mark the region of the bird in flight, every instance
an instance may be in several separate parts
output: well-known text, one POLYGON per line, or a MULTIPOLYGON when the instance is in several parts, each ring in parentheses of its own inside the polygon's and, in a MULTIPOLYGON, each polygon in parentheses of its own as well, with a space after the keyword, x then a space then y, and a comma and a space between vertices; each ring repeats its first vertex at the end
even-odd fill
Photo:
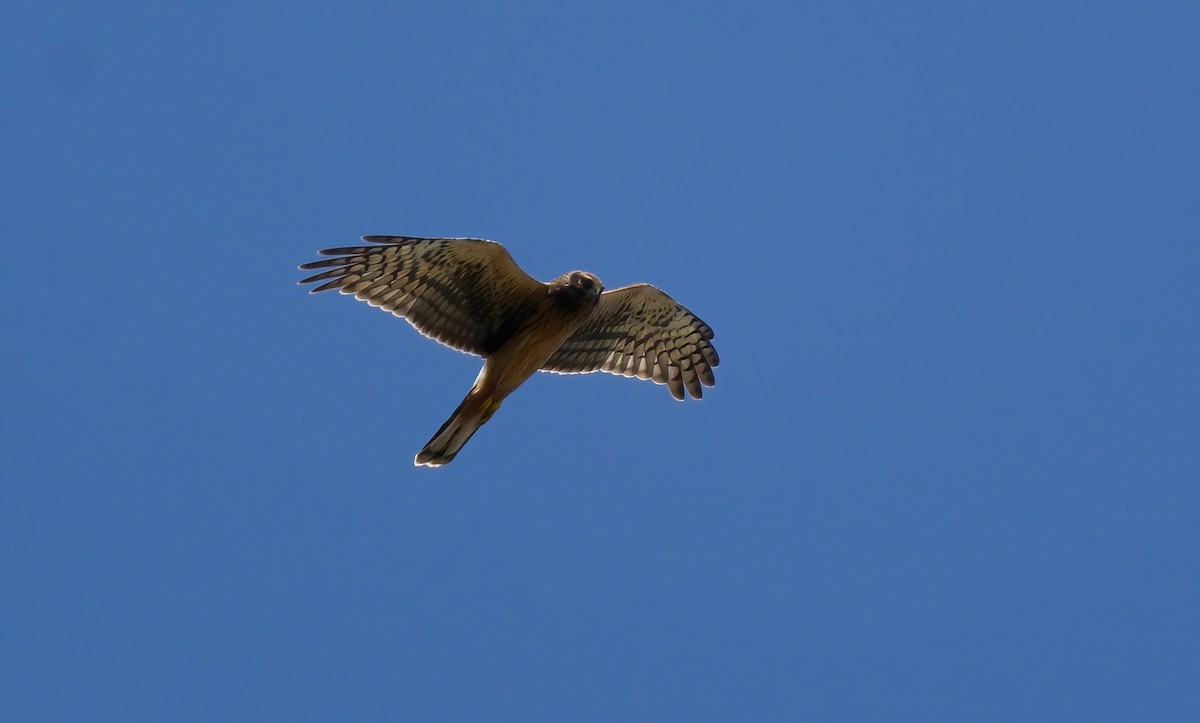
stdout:
POLYGON ((713 370, 720 360, 711 342, 714 334, 708 325, 657 287, 641 283, 606 292, 596 275, 574 270, 544 284, 525 273, 498 242, 468 238, 434 238, 372 235, 362 237, 369 245, 321 250, 320 254, 333 257, 300 265, 301 270, 327 269, 302 280, 300 284, 320 282, 310 293, 335 289, 405 319, 421 333, 455 349, 483 357, 485 363, 465 399, 414 459, 417 466, 439 467, 451 461, 479 427, 488 421, 506 398, 536 371, 570 374, 601 371, 665 384, 675 399, 702 398, 702 387, 715 385, 713 370))

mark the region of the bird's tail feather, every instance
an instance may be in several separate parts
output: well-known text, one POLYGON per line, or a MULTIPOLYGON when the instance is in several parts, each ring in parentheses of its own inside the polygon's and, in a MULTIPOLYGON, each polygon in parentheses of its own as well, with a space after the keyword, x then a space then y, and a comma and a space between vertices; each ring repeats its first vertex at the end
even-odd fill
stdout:
POLYGON ((479 427, 487 421, 496 409, 490 409, 486 399, 472 390, 458 407, 417 455, 414 461, 415 465, 435 467, 449 463, 463 447, 479 427))

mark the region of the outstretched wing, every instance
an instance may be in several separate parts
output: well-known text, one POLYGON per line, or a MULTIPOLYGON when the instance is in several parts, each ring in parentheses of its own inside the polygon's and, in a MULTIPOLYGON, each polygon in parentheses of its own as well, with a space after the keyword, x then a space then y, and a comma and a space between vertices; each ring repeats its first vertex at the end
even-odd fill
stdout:
POLYGON ((685 390, 698 399, 702 397, 702 385, 714 386, 713 370, 719 363, 719 358, 711 342, 714 336, 712 329, 700 319, 661 290, 648 284, 639 284, 603 293, 598 306, 589 318, 547 361, 541 370, 559 373, 583 373, 602 371, 666 384, 674 398, 685 399, 685 390))
POLYGON ((363 236, 363 240, 376 245, 326 249, 320 254, 338 257, 307 263, 298 268, 307 270, 329 268, 299 283, 327 282, 311 290, 311 294, 334 289, 404 318, 424 335, 457 349, 485 357, 497 349, 535 305, 545 286, 520 269, 503 246, 488 240, 386 236, 363 236))

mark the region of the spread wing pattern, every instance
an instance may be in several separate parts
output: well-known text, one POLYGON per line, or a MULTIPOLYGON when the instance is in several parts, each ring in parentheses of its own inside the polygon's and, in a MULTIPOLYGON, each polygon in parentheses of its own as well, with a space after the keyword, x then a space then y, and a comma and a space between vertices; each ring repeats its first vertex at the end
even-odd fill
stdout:
POLYGON ((483 356, 493 352, 510 336, 546 287, 520 269, 502 245, 487 240, 385 236, 363 236, 363 240, 376 245, 325 249, 320 254, 337 257, 304 264, 300 269, 329 269, 305 279, 299 283, 325 282, 310 293, 336 289, 405 319, 423 334, 456 349, 483 356))
POLYGON ((588 319, 547 361, 541 370, 559 373, 582 373, 602 371, 666 384, 674 398, 685 399, 685 390, 697 399, 702 397, 702 385, 714 386, 713 370, 720 362, 712 343, 713 331, 709 326, 658 288, 647 284, 640 284, 603 293, 597 308, 588 319))

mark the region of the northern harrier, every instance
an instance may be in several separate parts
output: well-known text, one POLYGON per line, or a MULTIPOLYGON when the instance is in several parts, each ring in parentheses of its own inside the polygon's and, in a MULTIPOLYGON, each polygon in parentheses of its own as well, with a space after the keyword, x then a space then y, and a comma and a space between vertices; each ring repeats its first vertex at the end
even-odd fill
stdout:
POLYGON ((322 250, 320 254, 337 257, 300 265, 305 270, 329 268, 299 283, 325 281, 310 293, 334 289, 404 318, 419 332, 453 348, 483 357, 486 361, 466 398, 415 458, 415 465, 439 466, 450 462, 480 426, 489 420, 503 400, 537 370, 567 374, 603 371, 665 384, 676 399, 702 396, 702 385, 714 386, 713 368, 719 364, 710 327, 662 291, 645 283, 605 292, 599 278, 587 272, 572 271, 544 284, 524 273, 501 244, 481 239, 363 236, 370 245, 322 250))

